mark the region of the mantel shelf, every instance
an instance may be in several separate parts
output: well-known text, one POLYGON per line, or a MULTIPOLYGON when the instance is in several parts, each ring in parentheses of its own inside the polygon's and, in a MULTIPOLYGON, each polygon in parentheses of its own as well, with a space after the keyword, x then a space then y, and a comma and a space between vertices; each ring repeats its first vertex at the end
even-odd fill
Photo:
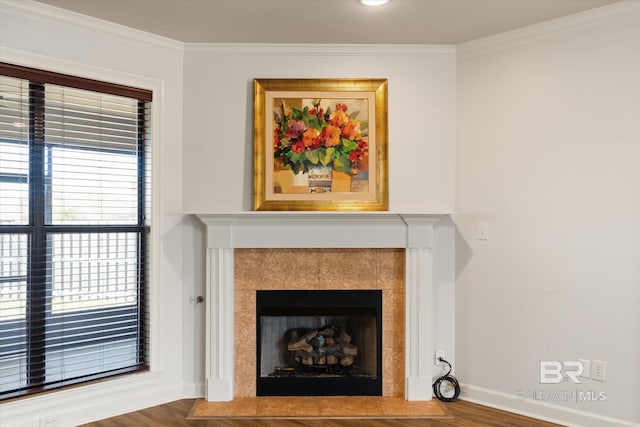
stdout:
POLYGON ((382 220, 406 217, 427 217, 439 218, 446 216, 453 216, 456 212, 405 212, 371 211, 363 212, 353 211, 214 211, 210 212, 187 212, 186 214, 194 215, 203 219, 212 220, 221 219, 258 220, 265 219, 280 220, 292 218, 304 219, 325 218, 339 220, 348 220, 353 218, 360 219, 382 220))
POLYGON ((208 227, 208 248, 421 248, 431 248, 433 227, 450 213, 439 214, 375 212, 223 212, 194 214, 208 227))

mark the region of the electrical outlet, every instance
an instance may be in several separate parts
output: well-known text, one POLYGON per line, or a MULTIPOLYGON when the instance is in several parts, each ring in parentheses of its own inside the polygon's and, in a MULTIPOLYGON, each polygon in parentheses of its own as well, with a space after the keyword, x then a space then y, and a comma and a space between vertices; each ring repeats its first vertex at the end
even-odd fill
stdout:
POLYGON ((443 358, 444 360, 445 354, 444 350, 439 350, 435 352, 435 364, 438 365, 444 365, 444 363, 443 362, 439 360, 439 358, 443 358))
POLYGON ((489 238, 489 224, 486 222, 478 222, 477 225, 477 232, 476 236, 477 240, 488 240, 489 238))
POLYGON ((605 377, 606 371, 606 361, 591 360, 591 368, 590 373, 591 379, 605 382, 606 375, 605 377))
POLYGON ((43 417, 42 416, 39 420, 39 426, 42 427, 58 427, 59 425, 57 416, 51 415, 43 417))
POLYGON ((578 363, 579 362, 582 364, 583 368, 582 375, 581 373, 580 377, 585 378, 591 378, 591 369, 590 360, 586 359, 578 359, 578 363))

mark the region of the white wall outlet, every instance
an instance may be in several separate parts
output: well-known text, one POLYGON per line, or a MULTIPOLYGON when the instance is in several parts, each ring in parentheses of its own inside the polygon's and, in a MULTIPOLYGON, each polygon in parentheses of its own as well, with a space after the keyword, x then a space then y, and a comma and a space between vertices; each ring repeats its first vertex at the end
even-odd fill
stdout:
POLYGON ((59 425, 58 421, 58 417, 53 415, 48 415, 50 416, 41 417, 39 420, 39 426, 42 427, 58 427, 59 425))
POLYGON ((583 368, 582 375, 581 373, 580 377, 585 378, 591 378, 591 373, 590 360, 586 359, 578 359, 578 363, 579 362, 582 364, 583 368))
POLYGON ((606 371, 606 361, 591 360, 591 369, 590 371, 591 379, 605 382, 606 375, 605 377, 606 371))
POLYGON ((489 224, 486 222, 478 222, 477 225, 477 240, 488 240, 489 238, 489 224))
POLYGON ((435 364, 438 365, 444 365, 444 363, 443 362, 439 360, 439 358, 443 358, 444 360, 445 354, 444 350, 439 350, 435 352, 435 364))

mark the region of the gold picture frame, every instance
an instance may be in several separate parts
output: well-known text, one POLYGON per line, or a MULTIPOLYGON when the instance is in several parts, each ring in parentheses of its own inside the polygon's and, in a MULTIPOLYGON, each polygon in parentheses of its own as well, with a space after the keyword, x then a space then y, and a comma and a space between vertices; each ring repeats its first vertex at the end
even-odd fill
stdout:
POLYGON ((254 210, 327 211, 388 211, 387 152, 387 79, 254 79, 254 210))

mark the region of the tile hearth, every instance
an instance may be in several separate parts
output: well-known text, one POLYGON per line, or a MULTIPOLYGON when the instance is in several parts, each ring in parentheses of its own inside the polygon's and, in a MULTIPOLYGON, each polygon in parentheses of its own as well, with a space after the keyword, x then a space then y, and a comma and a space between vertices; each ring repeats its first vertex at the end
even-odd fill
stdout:
POLYGON ((196 401, 187 419, 253 418, 318 418, 335 419, 354 418, 358 419, 387 418, 450 418, 451 416, 444 406, 437 400, 428 401, 412 402, 399 397, 341 397, 239 397, 230 402, 210 402, 200 399, 196 401))

